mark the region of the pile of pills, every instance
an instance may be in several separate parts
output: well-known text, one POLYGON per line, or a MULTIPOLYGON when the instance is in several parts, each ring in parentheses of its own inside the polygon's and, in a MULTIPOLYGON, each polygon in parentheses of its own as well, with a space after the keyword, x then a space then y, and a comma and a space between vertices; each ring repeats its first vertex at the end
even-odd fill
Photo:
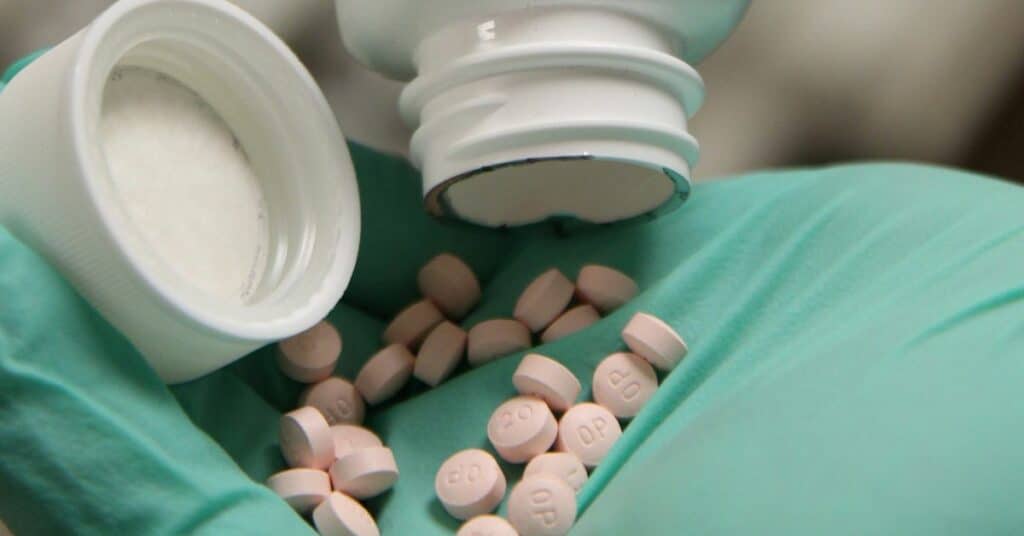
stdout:
MULTIPOLYGON (((548 270, 529 283, 518 299, 511 317, 481 321, 467 332, 457 324, 474 308, 481 297, 480 284, 471 269, 454 255, 442 254, 432 259, 418 273, 417 282, 424 298, 400 311, 382 333, 383 347, 365 363, 353 381, 332 374, 342 349, 342 337, 329 322, 321 322, 309 330, 279 343, 277 355, 281 370, 290 378, 311 385, 300 395, 299 408, 281 417, 280 441, 283 457, 291 468, 271 476, 266 484, 302 515, 310 514, 319 533, 328 536, 370 536, 380 534, 373 517, 359 501, 388 491, 400 475, 394 455, 373 432, 361 426, 368 408, 395 396, 414 377, 432 388, 447 379, 465 358, 473 367, 532 346, 535 338, 545 344, 586 328, 636 295, 638 286, 627 276, 609 267, 585 265, 574 284, 557 269, 548 270)), ((485 432, 495 452, 508 463, 527 463, 521 480, 508 494, 508 521, 491 514, 505 498, 509 483, 492 453, 475 448, 457 452, 442 464, 435 479, 435 490, 442 505, 455 518, 466 521, 457 534, 544 536, 566 534, 576 518, 576 493, 585 484, 590 470, 602 461, 623 431, 619 420, 634 417, 659 386, 655 368, 668 372, 686 354, 686 345, 673 329, 652 315, 637 313, 623 329, 622 337, 631 352, 617 352, 606 357, 595 370, 592 389, 594 402, 577 403, 582 385, 572 372, 554 359, 534 353, 524 356, 511 380, 519 395, 501 404, 491 417, 485 432)))
POLYGON ((522 479, 508 495, 508 521, 491 514, 503 499, 508 484, 495 458, 482 449, 471 449, 458 452, 443 463, 435 478, 435 491, 447 511, 455 518, 466 521, 458 535, 490 534, 532 536, 555 536, 567 534, 576 518, 577 508, 575 495, 587 480, 588 471, 601 463, 624 431, 619 419, 629 419, 636 415, 659 386, 655 367, 668 371, 686 355, 687 348, 681 337, 667 324, 647 313, 637 313, 624 328, 621 336, 632 352, 616 352, 603 359, 594 372, 592 389, 595 402, 575 403, 581 390, 581 383, 565 366, 546 356, 535 354, 525 355, 512 376, 512 382, 519 395, 504 402, 492 414, 487 427, 487 438, 496 453, 508 463, 527 463, 522 479))
POLYGON ((369 536, 380 535, 374 519, 358 501, 379 495, 392 487, 400 474, 393 454, 373 432, 361 426, 365 413, 364 396, 352 382, 332 374, 342 348, 341 336, 330 323, 321 322, 309 330, 278 344, 278 360, 283 373, 297 381, 313 384, 300 395, 299 408, 282 416, 279 429, 281 452, 290 468, 268 477, 267 485, 300 514, 310 514, 318 531, 325 536, 369 536))

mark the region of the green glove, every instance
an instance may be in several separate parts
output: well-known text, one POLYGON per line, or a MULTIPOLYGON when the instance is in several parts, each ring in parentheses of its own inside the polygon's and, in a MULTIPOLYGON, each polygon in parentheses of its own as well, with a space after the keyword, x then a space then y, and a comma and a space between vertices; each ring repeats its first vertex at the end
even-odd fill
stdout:
MULTIPOLYGON (((634 301, 585 331, 538 349, 571 367, 588 391, 593 369, 604 356, 623 347, 618 333, 634 311, 647 310, 674 325, 689 343, 691 354, 671 373, 579 495, 581 513, 574 534, 1007 534, 1024 526, 1023 430, 1024 340, 1024 189, 947 169, 891 164, 774 172, 698 185, 686 207, 658 219, 586 230, 546 225, 506 232, 437 224, 421 213, 417 175, 405 163, 353 146, 365 212, 359 262, 347 296, 330 317, 346 344, 337 372, 350 378, 379 346, 379 333, 390 315, 416 298, 415 273, 435 253, 451 250, 472 265, 484 287, 483 301, 465 324, 511 313, 516 296, 533 276, 554 265, 571 277, 587 262, 611 265, 636 278, 643 292, 634 301)), ((243 534, 303 534, 308 526, 259 483, 284 465, 277 448, 277 416, 293 408, 301 386, 280 375, 268 348, 203 379, 167 390, 136 353, 45 264, 8 234, 0 233, 0 515, 17 534, 243 534)), ((367 503, 386 535, 450 534, 457 526, 433 496, 433 477, 442 460, 459 449, 486 446, 485 424, 494 407, 515 393, 509 378, 521 355, 513 355, 465 373, 431 390, 411 385, 400 402, 371 410, 368 422, 394 450, 402 473, 394 490, 367 503)), ((505 466, 511 484, 518 480, 522 467, 505 466)))

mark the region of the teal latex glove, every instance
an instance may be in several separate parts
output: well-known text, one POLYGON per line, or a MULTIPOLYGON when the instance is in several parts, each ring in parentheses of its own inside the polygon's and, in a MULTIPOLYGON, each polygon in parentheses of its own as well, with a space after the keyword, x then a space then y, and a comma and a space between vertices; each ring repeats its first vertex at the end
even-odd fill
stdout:
MULTIPOLYGON (((349 292, 330 318, 346 341, 338 373, 351 377, 379 345, 379 334, 389 315, 416 298, 415 273, 424 261, 440 251, 454 251, 474 266, 485 288, 482 303, 465 324, 509 313, 522 286, 546 267, 556 266, 572 277, 584 263, 607 263, 637 278, 642 294, 589 329, 537 350, 563 362, 580 377, 587 397, 593 368, 605 355, 622 348, 618 331, 637 309, 652 312, 676 327, 688 341, 691 352, 661 387, 578 496, 582 512, 574 534, 989 534, 1017 532, 1024 524, 1020 501, 1024 493, 1024 402, 1024 188, 951 170, 900 163, 771 172, 698 185, 686 207, 656 220, 586 230, 546 225, 510 232, 441 226, 421 214, 416 173, 403 163, 353 146, 365 210, 360 258, 349 292)), ((17 534, 81 533, 86 534, 303 534, 308 526, 258 483, 284 465, 277 451, 277 416, 293 408, 301 386, 280 375, 267 348, 197 382, 166 389, 130 347, 42 261, 8 234, 0 234, 0 514, 17 534)), ((412 385, 397 403, 372 410, 367 421, 395 451, 402 475, 393 491, 368 502, 385 535, 450 534, 458 524, 441 511, 432 489, 436 467, 456 449, 486 446, 485 423, 494 407, 514 393, 510 378, 519 353, 465 373, 430 391, 412 385)), ((519 479, 521 467, 504 466, 511 483, 519 479)))

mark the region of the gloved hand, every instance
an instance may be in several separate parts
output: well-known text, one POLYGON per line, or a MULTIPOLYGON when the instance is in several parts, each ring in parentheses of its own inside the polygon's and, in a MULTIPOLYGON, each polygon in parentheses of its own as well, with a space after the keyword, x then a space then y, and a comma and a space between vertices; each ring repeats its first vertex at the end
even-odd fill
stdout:
MULTIPOLYGON (((353 146, 363 201, 363 239, 351 288, 330 318, 345 338, 338 373, 351 378, 379 345, 379 334, 390 315, 416 298, 415 273, 436 252, 451 251, 469 261, 484 285, 483 301, 465 324, 509 313, 523 285, 545 268, 556 265, 572 278, 584 263, 607 263, 634 277, 643 291, 636 299, 585 331, 537 349, 565 363, 582 381, 586 398, 594 367, 607 354, 622 348, 618 333, 635 310, 650 311, 675 326, 689 343, 690 353, 664 383, 578 496, 582 512, 574 534, 1005 534, 1024 525, 1022 509, 1024 340, 1024 188, 951 170, 900 163, 770 172, 697 185, 687 206, 659 219, 591 229, 545 225, 507 232, 439 225, 422 214, 416 174, 405 163, 353 146)), ((8 234, 0 232, 0 515, 17 534, 307 534, 308 526, 260 483, 284 465, 277 448, 277 416, 294 408, 301 386, 280 375, 269 347, 203 379, 166 389, 133 349, 33 253, 8 234)), ((460 449, 486 445, 485 424, 494 407, 514 393, 510 377, 519 353, 465 373, 432 390, 410 387, 401 402, 370 410, 368 422, 394 451, 402 474, 394 490, 368 503, 385 535, 450 534, 457 525, 434 498, 433 475, 444 458, 460 449)), ((505 466, 511 485, 522 468, 505 466)))

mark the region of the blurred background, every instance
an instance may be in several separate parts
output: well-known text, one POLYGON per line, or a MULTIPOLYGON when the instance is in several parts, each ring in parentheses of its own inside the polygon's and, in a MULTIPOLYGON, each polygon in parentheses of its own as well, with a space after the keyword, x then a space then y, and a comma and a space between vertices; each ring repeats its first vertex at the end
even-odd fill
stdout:
MULTIPOLYGON (((702 145, 701 161, 696 170, 698 180, 714 179, 761 168, 809 165, 867 159, 913 160, 962 167, 1024 183, 1024 2, 1013 0, 756 0, 731 40, 697 68, 705 80, 709 97, 690 127, 702 145)), ((342 51, 331 0, 234 0, 276 29, 293 47, 320 82, 349 139, 394 153, 404 153, 409 131, 398 119, 395 103, 401 84, 380 78, 357 65, 342 51)), ((56 44, 84 26, 111 2, 107 0, 0 0, 0 67, 38 48, 56 44)))

